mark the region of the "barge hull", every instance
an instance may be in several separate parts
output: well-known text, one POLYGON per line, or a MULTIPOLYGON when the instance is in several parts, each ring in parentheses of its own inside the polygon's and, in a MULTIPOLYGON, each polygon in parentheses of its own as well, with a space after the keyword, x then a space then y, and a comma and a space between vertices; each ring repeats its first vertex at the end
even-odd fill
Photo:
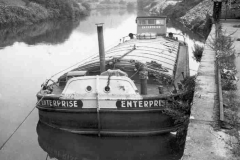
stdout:
POLYGON ((70 112, 67 115, 65 110, 64 112, 58 111, 54 111, 43 109, 39 109, 39 117, 40 121, 52 127, 64 130, 75 133, 82 134, 97 134, 113 136, 132 136, 155 135, 170 132, 176 131, 179 126, 174 124, 174 120, 170 116, 163 114, 161 109, 143 110, 101 110, 97 113, 96 109, 83 110, 70 112), (99 113, 99 118, 97 117, 99 113))

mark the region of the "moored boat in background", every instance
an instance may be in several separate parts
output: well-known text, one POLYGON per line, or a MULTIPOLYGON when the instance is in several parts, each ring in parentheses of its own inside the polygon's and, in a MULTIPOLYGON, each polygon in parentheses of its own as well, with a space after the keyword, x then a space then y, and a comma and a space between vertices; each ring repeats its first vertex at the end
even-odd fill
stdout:
POLYGON ((38 101, 39 117, 40 121, 50 126, 75 133, 84 134, 113 135, 121 135, 125 136, 132 135, 152 135, 176 131, 181 125, 181 120, 185 115, 185 108, 188 104, 179 98, 185 94, 184 84, 181 83, 184 78, 189 76, 188 53, 187 45, 183 42, 178 41, 171 33, 166 38, 166 17, 163 16, 159 17, 152 16, 150 17, 137 17, 136 21, 138 25, 137 34, 129 33, 129 39, 123 38, 120 44, 112 48, 105 53, 103 41, 103 31, 102 24, 98 25, 99 41, 99 56, 95 56, 71 71, 66 73, 58 78, 58 81, 51 84, 45 83, 37 95, 38 101))

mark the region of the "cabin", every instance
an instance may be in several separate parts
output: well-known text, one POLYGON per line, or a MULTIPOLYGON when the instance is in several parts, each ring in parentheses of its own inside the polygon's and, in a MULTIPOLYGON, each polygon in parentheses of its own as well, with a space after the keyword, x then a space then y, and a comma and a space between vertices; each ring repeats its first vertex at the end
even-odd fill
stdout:
POLYGON ((142 34, 146 33, 160 35, 166 35, 167 29, 167 25, 166 27, 167 21, 167 17, 165 16, 146 16, 148 17, 141 16, 136 18, 137 28, 137 34, 142 34))

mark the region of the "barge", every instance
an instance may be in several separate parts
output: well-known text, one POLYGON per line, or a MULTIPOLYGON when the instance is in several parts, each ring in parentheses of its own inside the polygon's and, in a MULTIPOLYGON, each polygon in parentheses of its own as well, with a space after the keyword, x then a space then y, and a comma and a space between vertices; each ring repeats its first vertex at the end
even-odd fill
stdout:
POLYGON ((153 135, 175 131, 182 125, 179 119, 186 115, 180 110, 188 104, 179 98, 186 92, 182 83, 184 78, 189 76, 188 57, 188 51, 186 43, 177 40, 171 33, 166 37, 166 17, 163 16, 159 17, 151 16, 153 17, 137 17, 137 34, 130 33, 127 41, 125 36, 121 41, 121 43, 105 52, 103 41, 103 29, 101 24, 97 26, 99 43, 99 54, 85 62, 85 63, 59 77, 57 82, 49 84, 50 80, 43 84, 41 90, 37 93, 38 103, 37 107, 39 111, 39 120, 44 123, 52 127, 71 132, 80 134, 124 136, 132 136, 153 135))

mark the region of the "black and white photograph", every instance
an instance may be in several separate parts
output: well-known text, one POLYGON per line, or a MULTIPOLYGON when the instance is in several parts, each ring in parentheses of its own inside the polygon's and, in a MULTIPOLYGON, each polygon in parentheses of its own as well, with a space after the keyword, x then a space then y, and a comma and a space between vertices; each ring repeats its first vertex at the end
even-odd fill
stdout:
POLYGON ((240 0, 0 0, 0 160, 240 160, 240 6, 240 0))

